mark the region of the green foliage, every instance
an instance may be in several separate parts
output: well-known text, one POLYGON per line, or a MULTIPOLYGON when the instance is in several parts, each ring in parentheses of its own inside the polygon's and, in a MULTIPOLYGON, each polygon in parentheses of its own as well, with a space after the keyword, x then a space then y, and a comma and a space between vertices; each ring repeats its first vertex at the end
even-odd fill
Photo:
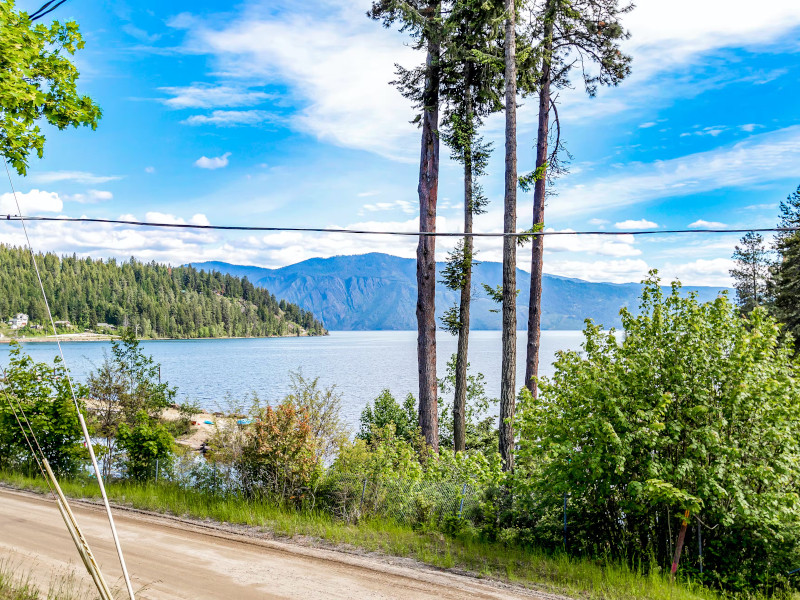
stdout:
MULTIPOLYGON (((704 544, 704 581, 732 590, 771 589, 786 582, 782 574, 800 564, 800 419, 800 373, 792 358, 792 345, 782 337, 779 325, 759 307, 745 319, 725 297, 701 305, 692 294, 682 298, 678 284, 665 296, 653 272, 643 289, 640 317, 622 309, 623 339, 587 321, 583 352, 558 352, 553 378, 541 380, 538 399, 524 392, 516 424, 519 444, 515 482, 515 524, 529 542, 554 547, 561 545, 562 494, 569 494, 569 548, 574 554, 607 555, 664 568, 671 560, 671 546, 685 508, 693 512, 689 535, 696 538, 696 526, 702 521, 704 544)), ((687 543, 680 570, 699 578, 697 552, 687 543)))
POLYGON ((22 175, 26 174, 30 154, 34 151, 40 159, 43 155, 45 137, 38 124, 42 120, 61 130, 67 127, 89 126, 95 129, 101 116, 101 109, 87 96, 80 96, 76 86, 79 73, 69 58, 85 46, 77 24, 72 20, 63 24, 56 21, 49 25, 31 23, 26 13, 15 11, 14 0, 0 0, 0 63, 3 75, 0 79, 0 153, 22 175))
MULTIPOLYGON (((467 378, 465 412, 465 450, 480 450, 490 456, 498 446, 497 418, 488 415, 489 408, 491 403, 497 403, 497 399, 488 399, 485 390, 485 379, 483 373, 469 374, 469 362, 467 368, 467 378)), ((452 401, 445 400, 446 396, 451 397, 454 391, 456 378, 456 361, 457 357, 454 353, 448 362, 446 374, 444 378, 439 379, 439 426, 440 446, 453 449, 453 422, 452 401)))
MULTIPOLYGON (((88 453, 84 447, 81 429, 65 370, 58 358, 52 367, 45 363, 37 363, 23 353, 19 345, 11 342, 9 369, 5 372, 0 395, 0 468, 13 468, 36 469, 34 460, 14 412, 18 414, 29 437, 24 417, 30 422, 42 451, 55 472, 60 475, 74 475, 88 459, 88 453)), ((75 391, 79 399, 85 396, 85 388, 76 384, 75 391)))
POLYGON ((157 463, 159 469, 166 469, 172 459, 174 447, 174 438, 168 430, 165 425, 149 417, 143 410, 137 417, 135 424, 121 423, 118 429, 117 437, 120 448, 124 451, 123 467, 128 477, 138 481, 142 481, 155 478, 157 463))
MULTIPOLYGON (((81 327, 94 328, 103 321, 119 328, 128 325, 142 337, 194 338, 203 337, 249 337, 287 335, 305 330, 310 335, 324 334, 325 330, 312 314, 275 297, 266 290, 256 287, 245 278, 199 271, 191 267, 170 267, 153 262, 143 263, 132 259, 128 261, 80 259, 75 256, 62 258, 50 253, 36 257, 55 320, 68 320, 81 327)), ((0 245, 0 317, 22 312, 29 315, 32 322, 50 326, 28 250, 0 245)))
POLYGON ((769 279, 771 262, 770 253, 765 244, 762 236, 754 232, 749 232, 741 238, 741 246, 737 245, 732 257, 735 262, 735 268, 730 270, 730 274, 734 281, 738 305, 743 314, 747 314, 757 307, 769 303, 769 295, 770 283, 769 279))
POLYGON ((411 442, 415 439, 418 434, 417 403, 413 395, 408 394, 402 406, 398 403, 389 390, 385 388, 371 406, 369 403, 362 412, 360 419, 360 430, 357 435, 358 438, 368 442, 372 441, 376 431, 385 429, 387 425, 392 425, 394 433, 398 438, 411 442))

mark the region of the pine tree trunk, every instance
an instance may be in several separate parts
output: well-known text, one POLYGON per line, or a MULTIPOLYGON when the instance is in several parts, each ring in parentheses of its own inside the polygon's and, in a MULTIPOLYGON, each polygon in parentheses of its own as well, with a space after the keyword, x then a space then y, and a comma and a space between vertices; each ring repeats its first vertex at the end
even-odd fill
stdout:
MULTIPOLYGON (((516 387, 516 238, 509 236, 503 238, 502 352, 499 438, 499 449, 505 470, 513 470, 514 435, 512 423, 515 411, 516 387)), ((516 198, 517 176, 516 135, 516 57, 515 4, 513 0, 505 0, 505 8, 507 15, 505 37, 505 107, 506 113, 505 144, 506 148, 505 167, 504 233, 512 233, 516 231, 516 198)))
MULTIPOLYGON (((454 450, 458 452, 466 450, 466 408, 468 345, 470 325, 470 311, 473 241, 472 236, 465 236, 463 243, 464 260, 463 271, 463 286, 460 291, 459 322, 455 377, 453 412, 454 450)), ((473 230, 473 195, 472 136, 464 151, 464 232, 468 234, 473 230)), ((471 127, 473 123, 471 96, 471 86, 469 80, 469 67, 467 67, 465 94, 467 121, 471 127)))
MULTIPOLYGON (((539 117, 537 139, 536 170, 541 173, 534 186, 533 219, 534 227, 544 222, 544 215, 546 188, 546 166, 543 167, 548 159, 549 116, 551 97, 551 62, 553 28, 552 19, 545 22, 544 39, 544 57, 539 99, 539 117)), ((544 240, 543 236, 533 236, 532 247, 531 273, 525 384, 534 397, 539 393, 537 383, 540 349, 543 252, 544 240)), ((552 0, 549 1, 545 13, 549 14, 552 0)))
MULTIPOLYGON (((417 251, 417 278, 418 294, 416 311, 418 327, 419 422, 424 441, 438 452, 439 447, 436 361, 435 287, 436 281, 435 236, 420 236, 417 251)), ((425 84, 419 181, 418 189, 420 209, 420 232, 435 232, 439 166, 438 97, 439 80, 438 65, 439 43, 431 41, 429 45, 426 62, 427 68, 425 84)))

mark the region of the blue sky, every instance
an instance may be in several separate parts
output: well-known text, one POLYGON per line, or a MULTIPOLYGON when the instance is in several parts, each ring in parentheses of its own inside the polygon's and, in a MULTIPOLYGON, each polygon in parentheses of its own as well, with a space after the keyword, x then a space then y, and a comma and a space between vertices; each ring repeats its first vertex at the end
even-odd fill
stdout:
MULTIPOLYGON (((417 229, 416 185, 419 138, 410 106, 389 84, 396 62, 409 66, 420 60, 402 35, 368 20, 363 0, 270 1, 246 2, 220 11, 221 3, 176 1, 160 3, 68 1, 55 14, 80 22, 87 48, 78 54, 82 90, 95 98, 105 113, 97 131, 49 132, 44 160, 34 160, 27 178, 15 178, 27 213, 229 224, 417 229)), ((592 100, 578 87, 560 92, 563 135, 573 158, 569 174, 560 179, 546 212, 547 227, 557 230, 772 226, 777 220, 777 203, 800 184, 800 11, 794 0, 770 0, 755 10, 744 0, 641 0, 624 22, 633 35, 625 47, 633 57, 633 75, 617 88, 603 90, 592 100)), ((139 257, 177 264, 212 259, 274 268, 312 257, 378 251, 412 257, 415 241, 322 234, 231 235, 50 223, 31 228, 36 248, 95 256, 139 257)), ((689 284, 728 285, 729 260, 738 235, 547 239, 546 272, 597 281, 639 281, 652 266, 689 284)), ((488 120, 485 134, 496 146, 484 184, 491 204, 475 225, 480 231, 499 231, 502 226, 502 114, 488 120)), ((459 231, 462 207, 460 170, 442 150, 439 230, 459 231)), ((525 99, 519 112, 520 172, 532 170, 536 115, 534 99, 525 99)), ((519 229, 530 227, 532 199, 520 193, 519 229)), ((500 260, 500 242, 481 240, 481 260, 500 260)), ((22 243, 18 227, 6 223, 0 231, 0 242, 22 243)), ((5 188, 0 189, 0 214, 15 211, 5 188)), ((18 6, 32 11, 40 3, 24 0, 18 6)), ((525 267, 530 252, 522 250, 518 261, 525 267)), ((449 246, 439 241, 442 258, 449 246)))

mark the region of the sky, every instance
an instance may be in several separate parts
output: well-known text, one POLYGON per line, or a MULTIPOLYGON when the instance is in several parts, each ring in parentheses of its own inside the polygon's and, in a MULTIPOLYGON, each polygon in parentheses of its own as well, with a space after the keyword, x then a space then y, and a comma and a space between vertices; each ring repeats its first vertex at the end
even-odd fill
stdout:
MULTIPOLYGON (((177 0, 160 3, 69 0, 51 16, 78 21, 87 46, 74 57, 82 76, 78 87, 100 104, 104 115, 96 131, 48 129, 44 159, 33 158, 27 177, 13 176, 25 214, 126 218, 206 224, 418 230, 417 183, 420 135, 411 106, 390 84, 397 63, 410 67, 425 58, 411 48, 407 36, 367 19, 365 0, 251 1, 235 4, 177 0)), ((750 0, 641 0, 622 22, 631 34, 623 49, 633 57, 631 77, 590 99, 580 85, 559 91, 562 136, 572 157, 568 172, 556 181, 545 212, 546 227, 555 231, 770 227, 778 221, 778 203, 800 185, 800 12, 795 0, 765 0, 754 10, 750 0)), ((213 260, 275 268, 311 258, 378 251, 413 258, 415 238, 287 233, 237 234, 39 222, 30 227, 34 249, 96 257, 136 258, 177 264, 213 260)), ((676 278, 689 285, 730 285, 731 256, 739 234, 585 237, 561 236, 546 239, 545 273, 594 281, 638 282, 654 267, 667 281, 676 278)), ((476 231, 502 231, 503 114, 488 118, 483 133, 495 146, 483 184, 490 202, 487 213, 476 218, 476 231)), ((463 218, 461 170, 442 146, 438 231, 460 231, 463 218)), ((523 98, 518 117, 519 169, 524 174, 533 169, 537 114, 535 98, 523 98)), ((500 241, 480 239, 478 260, 501 260, 500 241)), ((0 223, 0 242, 21 244, 24 239, 18 223, 0 223)), ((519 230, 532 226, 532 198, 519 193, 519 230)), ((8 183, 0 185, 0 214, 17 213, 8 183)), ((443 259, 453 241, 439 239, 436 254, 443 259)), ((530 263, 530 250, 522 247, 517 258, 522 269, 530 263)), ((18 0, 18 9, 35 11, 40 1, 18 0)))

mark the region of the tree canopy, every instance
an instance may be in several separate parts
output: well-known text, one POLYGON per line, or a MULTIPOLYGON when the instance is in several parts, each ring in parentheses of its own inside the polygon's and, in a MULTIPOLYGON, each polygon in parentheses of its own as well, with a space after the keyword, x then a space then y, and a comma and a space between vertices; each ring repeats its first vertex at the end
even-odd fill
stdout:
POLYGON ((79 94, 77 89, 78 71, 69 58, 85 45, 75 21, 63 23, 56 21, 49 25, 33 24, 26 13, 16 11, 14 0, 0 0, 0 105, 0 153, 22 175, 26 174, 31 153, 35 153, 39 158, 43 156, 45 137, 38 123, 43 121, 59 129, 82 126, 96 127, 101 116, 101 110, 89 96, 79 94))

